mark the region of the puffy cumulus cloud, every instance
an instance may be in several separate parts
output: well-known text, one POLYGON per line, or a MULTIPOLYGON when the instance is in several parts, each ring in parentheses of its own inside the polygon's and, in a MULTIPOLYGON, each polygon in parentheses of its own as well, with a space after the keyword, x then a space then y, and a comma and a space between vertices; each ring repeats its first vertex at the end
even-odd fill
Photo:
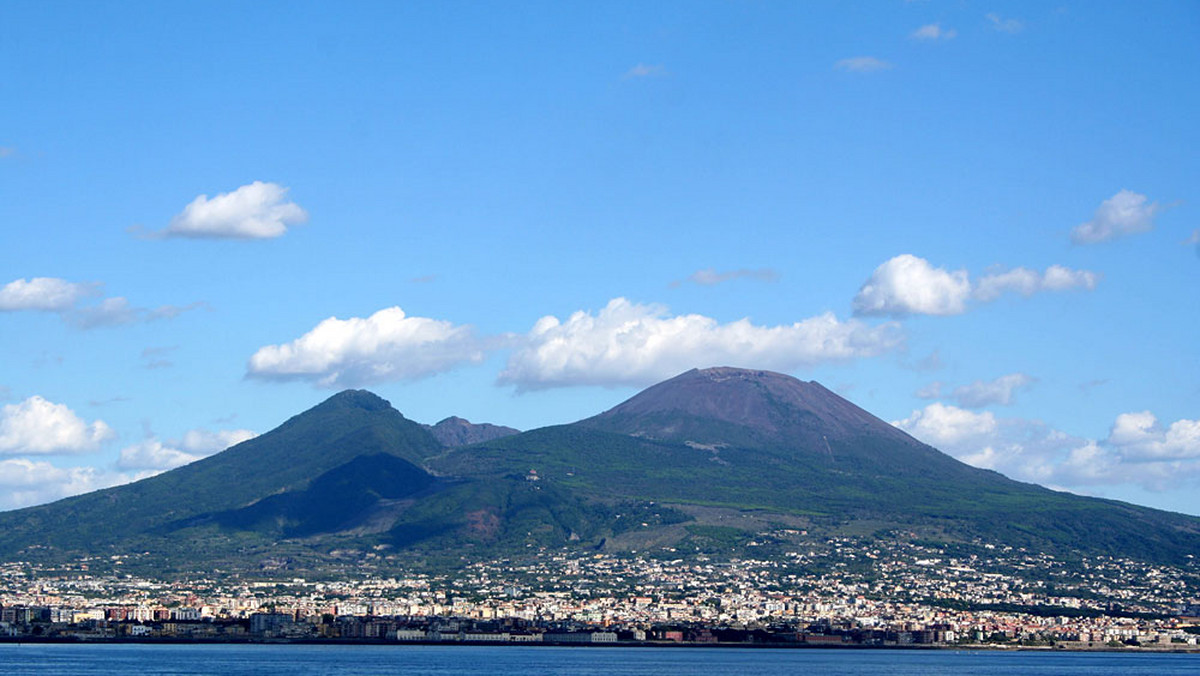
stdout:
POLYGON ((967 270, 950 271, 934 266, 925 259, 909 254, 901 254, 881 264, 863 285, 853 300, 855 315, 904 317, 918 314, 943 316, 961 314, 967 310, 971 301, 990 302, 1007 292, 1014 292, 1026 297, 1041 292, 1081 289, 1094 290, 1101 277, 1096 273, 1053 265, 1042 272, 1022 267, 1006 271, 989 273, 973 283, 967 270))
POLYGON ((997 418, 992 412, 975 412, 940 402, 934 402, 921 409, 913 411, 910 417, 891 423, 917 438, 973 466, 999 471, 1015 479, 1051 485, 1073 485, 1075 481, 1064 481, 1066 470, 1065 462, 1070 452, 1085 445, 1085 441, 1051 429, 1039 421, 997 418))
POLYGON ((975 287, 974 296, 979 301, 991 301, 1010 291, 1028 297, 1040 291, 1063 291, 1077 289, 1094 290, 1101 277, 1096 273, 1084 270, 1076 270, 1059 265, 1052 265, 1043 272, 1021 267, 1006 271, 988 274, 980 278, 975 287))
POLYGON ((864 56, 848 58, 839 60, 834 65, 835 69, 849 72, 864 73, 878 72, 891 69, 893 65, 886 61, 874 57, 864 56))
POLYGON ((158 473, 196 461, 257 436, 254 432, 245 429, 212 431, 204 429, 195 429, 187 431, 181 439, 164 442, 153 436, 149 437, 138 443, 121 450, 117 463, 117 468, 123 470, 138 470, 151 473, 158 473))
POLYGON ((96 294, 99 285, 74 283, 58 278, 37 277, 30 279, 18 279, 8 283, 0 289, 0 311, 20 311, 24 310, 58 312, 69 310, 83 299, 96 294))
POLYGON ((48 462, 31 460, 26 458, 0 459, 0 510, 14 509, 40 504, 75 495, 112 486, 129 481, 132 477, 124 476, 90 467, 77 467, 59 468, 48 462))
POLYGON ((1200 459, 1200 420, 1179 420, 1164 428, 1158 423, 1157 417, 1148 411, 1118 415, 1110 432, 1108 444, 1121 452, 1123 456, 1130 459, 1150 461, 1178 459, 1200 459))
POLYGON ((823 362, 879 355, 899 346, 904 340, 899 328, 891 323, 873 327, 857 321, 839 321, 831 312, 792 324, 770 327, 753 325, 747 318, 722 325, 710 317, 695 314, 671 316, 664 306, 639 304, 617 297, 595 314, 579 310, 564 321, 549 315, 538 320, 530 333, 519 341, 498 382, 516 385, 519 391, 577 385, 647 385, 692 368, 724 364, 747 364, 783 372, 823 362))
POLYGON ((288 189, 275 183, 256 181, 230 192, 221 193, 211 198, 203 194, 197 197, 172 219, 168 227, 157 235, 167 237, 235 239, 262 239, 280 237, 292 225, 305 222, 308 217, 307 212, 294 202, 285 201, 288 189))
MULTIPOLYGON (((163 442, 153 436, 121 450, 115 467, 59 467, 49 462, 26 457, 0 459, 0 509, 11 509, 29 506, 137 480, 195 461, 256 436, 254 432, 243 429, 221 430, 193 429, 180 438, 163 442)), ((39 397, 33 397, 20 404, 5 406, 0 414, 0 454, 16 455, 51 454, 94 450, 102 442, 113 438, 113 433, 101 420, 87 424, 65 406, 49 402, 39 397)))
MULTIPOLYGON (((779 278, 779 273, 773 269, 768 268, 752 269, 740 269, 729 271, 718 271, 713 268, 706 268, 695 272, 684 281, 703 286, 711 286, 739 279, 749 279, 768 282, 776 282, 779 278)), ((675 287, 682 285, 683 281, 677 281, 670 284, 675 287)))
POLYGON ((309 332, 289 343, 261 347, 249 360, 247 371, 249 377, 267 380, 305 380, 322 387, 341 388, 389 381, 420 379, 465 363, 478 363, 484 359, 485 347, 469 326, 457 326, 447 321, 407 316, 400 307, 379 310, 368 318, 326 319, 309 332))
POLYGON ((996 433, 998 426, 996 418, 991 412, 978 413, 938 402, 934 402, 920 410, 916 410, 906 419, 891 423, 921 440, 936 447, 957 447, 961 444, 975 440, 987 439, 996 433))
POLYGON ((900 317, 912 314, 951 315, 963 313, 972 291, 967 270, 948 271, 943 268, 935 268, 926 260, 910 254, 901 254, 878 266, 861 288, 853 301, 854 312, 858 315, 885 315, 900 317))
POLYGON ((1123 189, 1112 197, 1104 201, 1096 210, 1091 220, 1076 227, 1071 231, 1071 241, 1077 244, 1090 244, 1151 230, 1154 219, 1162 208, 1156 203, 1149 203, 1146 195, 1123 189))
POLYGON ((39 396, 33 396, 20 403, 5 405, 0 411, 0 453, 13 455, 20 454, 47 454, 76 453, 96 450, 104 442, 114 438, 115 434, 107 424, 100 420, 87 423, 65 405, 53 403, 39 396))
POLYGON ((999 471, 1012 478, 1085 493, 1098 485, 1130 485, 1153 491, 1161 491, 1194 485, 1200 487, 1200 420, 1178 420, 1164 427, 1150 411, 1118 415, 1106 439, 1086 439, 1054 429, 1040 421, 1017 418, 997 418, 990 413, 978 413, 935 402, 892 424, 969 464, 999 471))
POLYGON ((958 387, 953 390, 953 397, 959 405, 968 408, 980 408, 992 405, 1008 405, 1012 403, 1014 393, 1018 390, 1029 386, 1035 382, 1035 378, 1020 372, 999 377, 991 381, 978 380, 968 385, 958 387))
POLYGON ((952 28, 943 29, 938 22, 922 26, 913 32, 910 36, 913 39, 926 41, 949 40, 957 36, 957 31, 952 28))

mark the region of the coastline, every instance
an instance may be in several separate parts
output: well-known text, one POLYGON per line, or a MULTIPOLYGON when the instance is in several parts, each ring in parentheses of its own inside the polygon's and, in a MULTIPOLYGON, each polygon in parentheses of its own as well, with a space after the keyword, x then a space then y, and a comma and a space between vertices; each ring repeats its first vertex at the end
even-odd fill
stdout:
POLYGON ((903 644, 895 645, 873 644, 819 644, 796 642, 762 643, 736 642, 625 641, 605 643, 581 643, 565 641, 540 641, 518 642, 453 640, 447 641, 350 638, 312 638, 292 639, 284 638, 204 639, 171 637, 161 638, 133 637, 45 637, 33 636, 19 637, 1 636, 0 645, 174 645, 243 645, 402 646, 575 648, 596 649, 630 648, 780 650, 807 650, 830 651, 837 650, 868 651, 891 650, 922 652, 940 651, 994 653, 1022 652, 1043 653, 1067 652, 1082 653, 1161 654, 1200 654, 1200 646, 1185 645, 1111 646, 1086 646, 1059 644, 1048 646, 1024 646, 989 644, 903 644))

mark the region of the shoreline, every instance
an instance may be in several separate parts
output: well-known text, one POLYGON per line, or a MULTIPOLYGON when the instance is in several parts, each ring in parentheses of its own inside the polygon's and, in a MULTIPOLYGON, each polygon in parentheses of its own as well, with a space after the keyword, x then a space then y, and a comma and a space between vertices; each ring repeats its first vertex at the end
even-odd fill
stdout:
POLYGON ((742 643, 655 641, 627 641, 608 643, 588 643, 541 641, 517 642, 487 641, 449 641, 366 639, 293 639, 279 638, 209 639, 100 637, 5 637, 0 637, 0 645, 237 645, 408 646, 499 647, 561 647, 590 649, 627 648, 789 650, 869 650, 985 652, 1034 652, 1154 654, 1200 654, 1200 645, 1194 646, 1014 646, 979 644, 949 645, 889 645, 855 644, 828 645, 797 643, 742 643))

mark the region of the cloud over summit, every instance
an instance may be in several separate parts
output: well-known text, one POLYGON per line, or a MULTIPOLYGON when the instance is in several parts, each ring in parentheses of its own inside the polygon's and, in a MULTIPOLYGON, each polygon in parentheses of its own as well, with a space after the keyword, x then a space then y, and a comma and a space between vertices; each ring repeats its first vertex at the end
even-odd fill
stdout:
POLYGON ((831 312, 791 324, 770 327, 755 325, 746 318, 721 325, 716 319, 697 314, 671 315, 665 306, 640 304, 616 297, 597 313, 578 311, 563 321, 553 316, 543 316, 513 352, 498 382, 516 385, 520 391, 578 385, 648 385, 692 368, 723 364, 751 365, 784 372, 825 362, 879 355, 900 346, 904 338, 898 327, 892 324, 873 326, 854 320, 841 322, 831 312))
POLYGON ((481 362, 485 353, 484 346, 469 326, 457 326, 447 321, 406 315, 399 306, 380 310, 366 318, 353 317, 344 320, 333 317, 324 320, 304 335, 290 342, 262 347, 249 359, 247 370, 248 377, 266 380, 300 380, 331 388, 354 387, 389 381, 420 379, 462 364, 481 362))

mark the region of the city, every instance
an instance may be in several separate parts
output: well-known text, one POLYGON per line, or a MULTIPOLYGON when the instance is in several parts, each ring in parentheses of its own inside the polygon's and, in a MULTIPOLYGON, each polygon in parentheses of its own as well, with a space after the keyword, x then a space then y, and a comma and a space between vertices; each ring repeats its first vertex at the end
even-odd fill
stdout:
POLYGON ((774 647, 883 646, 1200 651, 1200 572, 1193 561, 1185 569, 1107 557, 1085 557, 1067 562, 1045 554, 980 543, 968 554, 939 547, 831 537, 781 557, 725 559, 663 550, 617 554, 543 550, 527 558, 468 564, 456 573, 420 573, 384 577, 370 574, 387 555, 353 551, 362 574, 328 581, 287 576, 286 570, 163 581, 120 572, 138 556, 88 560, 54 570, 22 562, 0 566, 0 636, 9 641, 297 641, 594 644, 712 644, 774 647))

